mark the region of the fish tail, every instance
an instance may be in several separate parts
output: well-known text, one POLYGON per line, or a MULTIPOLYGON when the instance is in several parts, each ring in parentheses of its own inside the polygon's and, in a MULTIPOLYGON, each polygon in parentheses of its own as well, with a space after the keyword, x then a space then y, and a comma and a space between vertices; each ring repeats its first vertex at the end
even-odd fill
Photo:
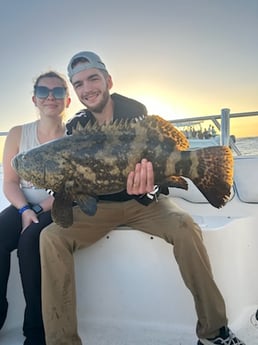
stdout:
POLYGON ((197 187, 210 203, 212 205, 217 208, 220 208, 226 204, 230 196, 231 190, 233 183, 233 156, 229 147, 225 146, 217 146, 215 147, 209 147, 192 151, 190 152, 191 167, 189 170, 189 177, 197 187))

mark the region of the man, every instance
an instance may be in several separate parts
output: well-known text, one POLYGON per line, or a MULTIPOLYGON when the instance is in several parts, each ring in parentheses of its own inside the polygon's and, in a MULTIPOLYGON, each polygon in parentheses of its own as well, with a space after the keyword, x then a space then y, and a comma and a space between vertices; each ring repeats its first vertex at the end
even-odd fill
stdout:
MULTIPOLYGON (((208 345, 214 344, 221 345, 245 345, 228 329, 224 301, 213 279, 208 256, 202 240, 201 230, 191 217, 175 205, 167 195, 167 189, 160 188, 155 197, 151 194, 154 188, 155 177, 153 173, 152 163, 143 159, 128 176, 127 185, 127 190, 113 195, 100 196, 96 216, 88 216, 82 212, 78 206, 73 207, 74 219, 73 225, 65 230, 54 223, 45 229, 41 236, 41 259, 42 265, 43 315, 47 345, 82 345, 77 329, 73 260, 73 251, 80 248, 89 246, 104 236, 113 229, 122 224, 162 238, 174 246, 174 253, 185 284, 190 290, 193 296, 198 317, 197 330, 199 344, 208 345)), ((70 80, 79 99, 86 108, 67 124, 69 135, 78 122, 84 125, 89 122, 108 123, 118 119, 139 117, 147 113, 146 108, 140 103, 117 94, 109 95, 113 84, 105 65, 94 52, 80 52, 73 56, 68 66, 68 73, 70 80)))

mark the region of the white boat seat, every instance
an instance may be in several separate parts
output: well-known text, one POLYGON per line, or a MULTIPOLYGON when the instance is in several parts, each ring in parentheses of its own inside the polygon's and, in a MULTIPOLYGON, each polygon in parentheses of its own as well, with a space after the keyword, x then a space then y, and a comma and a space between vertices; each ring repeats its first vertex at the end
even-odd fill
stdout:
POLYGON ((257 156, 253 156, 243 157, 240 156, 235 158, 235 163, 234 178, 236 191, 240 200, 246 203, 258 203, 258 182, 257 177, 258 165, 258 161, 257 156))

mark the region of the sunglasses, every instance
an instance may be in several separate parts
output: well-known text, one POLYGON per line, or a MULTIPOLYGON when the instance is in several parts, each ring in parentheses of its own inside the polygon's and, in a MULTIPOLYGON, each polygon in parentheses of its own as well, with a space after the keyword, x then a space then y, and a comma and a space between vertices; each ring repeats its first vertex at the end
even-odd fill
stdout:
POLYGON ((52 89, 47 88, 49 87, 41 86, 36 86, 35 89, 35 96, 41 99, 44 99, 48 97, 50 93, 51 91, 51 93, 55 99, 64 99, 66 95, 66 88, 64 87, 56 87, 52 89))

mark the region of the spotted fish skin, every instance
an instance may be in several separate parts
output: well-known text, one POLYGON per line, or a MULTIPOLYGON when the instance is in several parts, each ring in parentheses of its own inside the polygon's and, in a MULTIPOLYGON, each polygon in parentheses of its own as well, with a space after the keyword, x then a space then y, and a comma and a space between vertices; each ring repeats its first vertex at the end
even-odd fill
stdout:
POLYGON ((96 196, 117 193, 125 189, 128 174, 135 169, 135 164, 145 158, 153 163, 155 184, 160 184, 187 189, 187 184, 183 177, 190 178, 213 206, 220 208, 228 201, 233 180, 233 158, 230 148, 223 146, 210 147, 188 152, 189 143, 184 135, 169 122, 158 116, 152 115, 137 121, 121 121, 106 125, 88 124, 83 128, 78 125, 72 135, 55 140, 17 155, 12 162, 14 169, 24 179, 30 181, 37 187, 51 189, 56 192, 56 196, 52 211, 54 221, 64 227, 70 226, 72 222, 72 201, 76 201, 83 211, 89 215, 94 215, 97 209, 96 196))

